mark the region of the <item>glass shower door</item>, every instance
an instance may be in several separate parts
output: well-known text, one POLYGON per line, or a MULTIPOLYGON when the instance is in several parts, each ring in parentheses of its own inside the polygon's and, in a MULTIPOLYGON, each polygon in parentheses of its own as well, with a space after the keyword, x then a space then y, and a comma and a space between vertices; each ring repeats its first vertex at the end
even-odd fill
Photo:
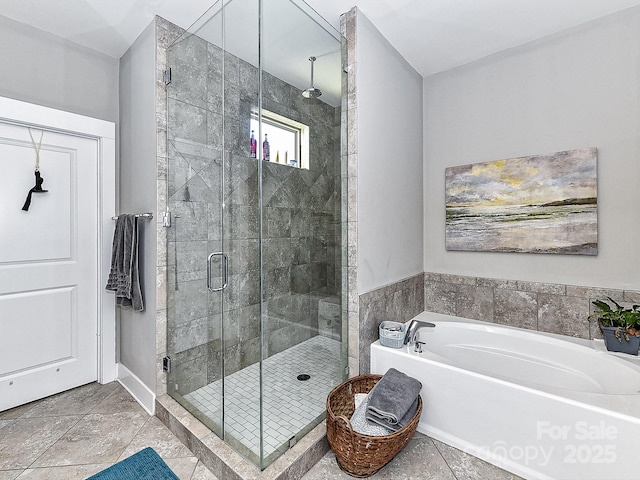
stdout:
MULTIPOLYGON (((223 216, 222 242, 229 259, 228 270, 228 285, 222 296, 222 310, 224 389, 224 440, 255 464, 260 465, 261 454, 260 415, 260 402, 261 268, 261 219, 259 214, 261 153, 258 148, 252 158, 250 124, 251 118, 259 114, 259 74, 258 65, 259 3, 254 0, 233 0, 225 3, 222 14, 224 20, 221 53, 223 88, 223 216)), ((255 138, 260 134, 259 130, 253 133, 255 138)))
MULTIPOLYGON (((223 155, 223 125, 222 104, 223 100, 222 51, 197 35, 186 32, 167 49, 167 64, 171 69, 171 81, 167 86, 167 203, 172 222, 167 231, 167 351, 172 363, 167 378, 167 392, 219 436, 224 437, 223 375, 224 371, 223 308, 225 283, 229 282, 223 239, 223 192, 224 178, 223 155)), ((222 18, 213 16, 210 26, 212 35, 222 31, 222 18)))
POLYGON ((296 148, 292 151, 289 143, 274 135, 270 143, 270 162, 262 162, 261 215, 263 219, 262 256, 263 294, 262 319, 262 419, 263 463, 267 465, 324 419, 327 393, 344 379, 346 362, 341 350, 343 338, 341 220, 342 211, 340 129, 342 90, 342 49, 340 35, 303 2, 295 0, 270 0, 263 2, 261 22, 262 124, 298 132, 296 148), (315 69, 315 84, 312 89, 311 67, 315 69))
POLYGON ((168 168, 167 193, 173 223, 168 231, 168 350, 173 363, 168 378, 168 392, 219 436, 256 464, 260 464, 260 281, 259 156, 251 158, 249 121, 259 113, 258 34, 258 3, 250 0, 235 0, 225 4, 217 3, 167 51, 167 62, 172 69, 171 82, 167 87, 168 116, 167 135, 168 168), (229 43, 242 46, 241 51, 225 48, 229 43), (233 29, 224 28, 231 17, 236 23, 233 29))

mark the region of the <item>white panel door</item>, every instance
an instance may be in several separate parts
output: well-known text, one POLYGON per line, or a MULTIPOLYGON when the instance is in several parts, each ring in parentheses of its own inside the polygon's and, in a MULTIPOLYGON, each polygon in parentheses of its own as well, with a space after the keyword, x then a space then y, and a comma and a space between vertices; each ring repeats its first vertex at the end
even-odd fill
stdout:
MULTIPOLYGON (((98 140, 44 130, 40 158, 40 171, 44 181, 42 187, 48 193, 34 193, 29 211, 22 210, 27 193, 35 184, 34 170, 36 155, 27 127, 0 122, 0 411, 97 380, 98 274, 98 201, 100 190, 98 182, 98 140)), ((38 142, 41 130, 32 127, 33 138, 38 142)))

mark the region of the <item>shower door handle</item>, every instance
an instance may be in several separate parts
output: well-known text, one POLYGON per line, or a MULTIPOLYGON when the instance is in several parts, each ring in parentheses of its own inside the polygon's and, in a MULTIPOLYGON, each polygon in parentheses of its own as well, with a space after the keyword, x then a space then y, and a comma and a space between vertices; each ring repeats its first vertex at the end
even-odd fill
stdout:
POLYGON ((207 263, 207 287, 209 291, 213 292, 222 291, 227 287, 228 283, 228 257, 226 253, 222 252, 213 252, 208 256, 207 263), (211 263, 212 259, 218 255, 222 260, 223 274, 223 283, 221 287, 212 288, 211 283, 211 263))

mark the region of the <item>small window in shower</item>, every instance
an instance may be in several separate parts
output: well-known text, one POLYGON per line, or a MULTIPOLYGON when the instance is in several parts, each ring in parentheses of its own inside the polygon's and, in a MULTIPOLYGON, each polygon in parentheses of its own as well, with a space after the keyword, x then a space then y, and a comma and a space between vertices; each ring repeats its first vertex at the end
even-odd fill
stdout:
POLYGON ((262 114, 262 138, 258 140, 259 124, 258 113, 252 113, 250 125, 251 134, 255 140, 256 156, 259 156, 258 149, 262 148, 263 158, 271 162, 294 167, 309 169, 309 127, 299 122, 263 109, 262 114), (268 149, 265 143, 265 138, 268 143, 268 149))

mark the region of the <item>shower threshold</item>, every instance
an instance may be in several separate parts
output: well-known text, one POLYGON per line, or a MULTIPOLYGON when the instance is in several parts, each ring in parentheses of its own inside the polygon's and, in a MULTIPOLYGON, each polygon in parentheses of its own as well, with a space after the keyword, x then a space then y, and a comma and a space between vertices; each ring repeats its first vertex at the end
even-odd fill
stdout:
MULTIPOLYGON (((313 428, 324 417, 326 398, 331 389, 341 382, 343 369, 340 360, 340 341, 318 335, 265 359, 262 363, 263 387, 262 417, 263 421, 263 451, 264 465, 268 465, 289 448, 292 438, 296 440, 313 428), (298 380, 298 376, 309 375, 309 380, 298 380)), ((260 364, 256 363, 224 377, 224 440, 252 463, 260 464, 260 364)), ((217 380, 183 396, 187 409, 212 430, 218 432, 222 431, 222 380, 217 380)))

